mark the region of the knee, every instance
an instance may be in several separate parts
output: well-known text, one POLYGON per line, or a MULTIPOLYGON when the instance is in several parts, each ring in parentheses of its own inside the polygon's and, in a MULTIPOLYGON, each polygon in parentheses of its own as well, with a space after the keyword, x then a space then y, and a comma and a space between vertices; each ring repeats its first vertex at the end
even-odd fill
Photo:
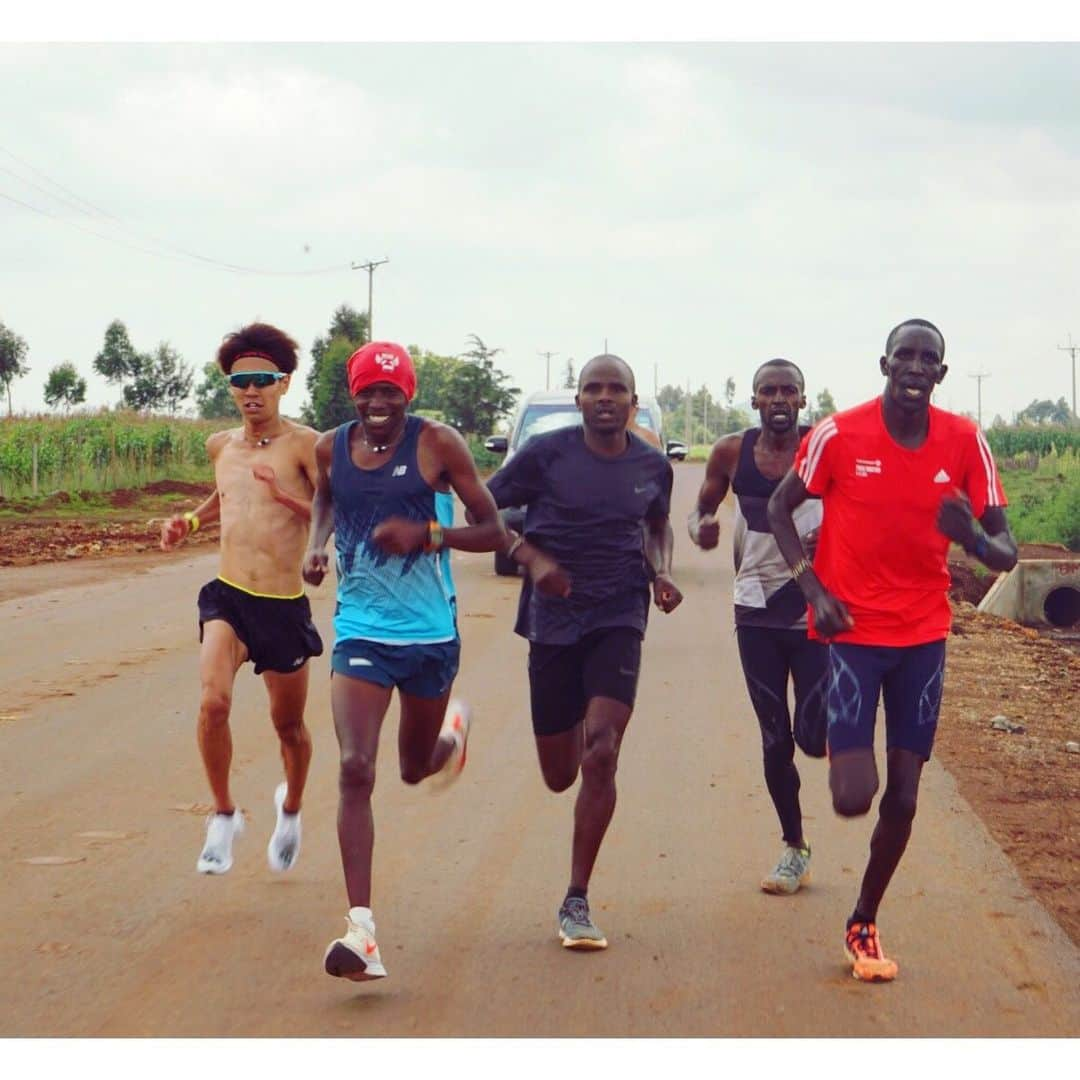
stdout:
POLYGON ((274 726, 281 743, 293 747, 301 744, 306 741, 307 734, 303 721, 303 717, 293 717, 284 718, 273 717, 274 726))
POLYGON ((882 819, 902 824, 910 824, 914 819, 917 807, 917 793, 909 789, 891 789, 887 787, 880 804, 879 814, 882 819))
POLYGON ((564 769, 542 768, 542 773, 545 784, 553 793, 560 793, 566 791, 574 784, 577 778, 577 770, 569 771, 564 769))
POLYGON ((764 745, 763 754, 764 767, 766 774, 776 771, 784 770, 793 762, 795 745, 789 734, 788 739, 776 739, 764 745))
POLYGON ((400 775, 403 782, 409 785, 417 785, 429 775, 427 771, 420 765, 415 763, 402 761, 400 769, 400 775))
POLYGON ((200 723, 206 728, 220 728, 227 725, 231 708, 231 695, 223 691, 204 687, 200 703, 200 723))
POLYGON ((375 760, 369 755, 356 752, 343 752, 340 763, 339 784, 342 793, 365 795, 370 796, 375 782, 375 760))
POLYGON ((583 755, 581 768, 584 781, 596 784, 605 784, 613 781, 617 770, 617 749, 615 737, 604 735, 588 742, 583 755))
POLYGON ((829 779, 834 811, 839 815, 845 817, 857 817, 869 813, 877 787, 876 778, 851 779, 839 780, 834 773, 829 779))

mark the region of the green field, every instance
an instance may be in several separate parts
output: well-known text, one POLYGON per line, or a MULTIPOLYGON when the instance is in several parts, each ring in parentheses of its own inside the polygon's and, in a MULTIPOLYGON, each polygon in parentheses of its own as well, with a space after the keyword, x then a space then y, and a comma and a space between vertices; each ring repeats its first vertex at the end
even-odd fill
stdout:
MULTIPOLYGON (((105 411, 68 418, 38 417, 0 419, 0 497, 9 513, 38 510, 70 516, 95 516, 104 504, 94 493, 141 487, 162 480, 211 483, 213 473, 204 447, 207 435, 236 422, 143 417, 132 413, 105 411), (67 495, 59 503, 57 493, 67 495)), ((1009 501, 1008 517, 1015 536, 1020 543, 1058 543, 1080 552, 1080 432, 1057 429, 992 429, 986 434, 995 454, 1009 501)), ((482 474, 497 469, 502 459, 483 450, 483 439, 476 435, 468 440, 482 474)), ((704 463, 711 447, 694 445, 687 460, 704 463)))

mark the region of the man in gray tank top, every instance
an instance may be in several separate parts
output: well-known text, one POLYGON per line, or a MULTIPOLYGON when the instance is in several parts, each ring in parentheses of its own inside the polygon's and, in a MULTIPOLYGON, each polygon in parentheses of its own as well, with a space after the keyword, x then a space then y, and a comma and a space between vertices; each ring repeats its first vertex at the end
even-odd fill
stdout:
MULTIPOLYGON (((736 632, 745 679, 761 732, 766 785, 781 823, 784 848, 776 868, 761 881, 762 890, 775 894, 792 894, 809 881, 810 846, 804 837, 799 799, 800 777, 794 762, 795 745, 814 758, 825 755, 825 710, 826 646, 807 638, 806 603, 772 535, 767 518, 768 498, 791 466, 805 430, 798 427, 798 411, 806 405, 803 376, 797 365, 779 358, 763 364, 755 374, 751 404, 760 414, 761 426, 719 438, 711 451, 705 478, 689 522, 690 537, 705 551, 716 547, 720 535, 715 513, 730 487, 736 495, 734 545, 736 576, 734 590, 736 632), (794 724, 788 706, 788 677, 794 684, 795 703, 794 724)), ((800 508, 797 528, 812 543, 821 520, 821 501, 808 499, 800 508)))

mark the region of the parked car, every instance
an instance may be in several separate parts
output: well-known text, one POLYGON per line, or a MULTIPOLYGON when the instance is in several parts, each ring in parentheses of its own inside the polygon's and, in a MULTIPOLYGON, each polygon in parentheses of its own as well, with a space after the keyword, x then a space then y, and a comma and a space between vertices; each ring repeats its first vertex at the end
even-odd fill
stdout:
MULTIPOLYGON (((485 448, 491 452, 506 455, 507 462, 533 437, 581 422, 581 415, 575 402, 575 391, 570 389, 535 392, 528 396, 518 410, 508 436, 494 435, 486 439, 485 448)), ((654 399, 641 397, 639 401, 636 423, 655 432, 663 445, 661 409, 654 399)), ((524 527, 525 507, 511 507, 500 510, 505 526, 519 533, 524 527)), ((508 576, 516 575, 519 569, 516 563, 501 553, 495 553, 494 559, 495 573, 508 576)), ((686 451, 685 445, 678 443, 684 458, 686 451)), ((669 455, 671 446, 676 444, 668 443, 669 455)))
POLYGON ((688 449, 685 443, 679 440, 668 440, 666 446, 666 453, 668 457, 675 460, 684 461, 688 453, 688 449))

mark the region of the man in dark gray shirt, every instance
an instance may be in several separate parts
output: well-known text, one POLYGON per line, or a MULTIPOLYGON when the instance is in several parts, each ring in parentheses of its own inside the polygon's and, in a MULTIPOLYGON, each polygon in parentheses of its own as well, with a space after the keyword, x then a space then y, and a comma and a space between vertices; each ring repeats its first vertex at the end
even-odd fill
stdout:
POLYGON ((587 889, 597 854, 616 805, 615 776, 620 746, 634 706, 651 587, 654 603, 667 614, 683 600, 670 575, 673 540, 668 514, 674 472, 665 457, 626 429, 637 400, 632 369, 619 358, 605 353, 590 360, 580 374, 577 401, 584 424, 535 437, 488 482, 498 506, 526 505, 523 537, 511 536, 506 553, 526 569, 515 630, 530 641, 529 666, 532 718, 541 770, 548 788, 559 793, 570 787, 581 772, 582 782, 575 809, 570 886, 558 913, 560 939, 568 949, 603 949, 608 942, 589 916, 587 889))

